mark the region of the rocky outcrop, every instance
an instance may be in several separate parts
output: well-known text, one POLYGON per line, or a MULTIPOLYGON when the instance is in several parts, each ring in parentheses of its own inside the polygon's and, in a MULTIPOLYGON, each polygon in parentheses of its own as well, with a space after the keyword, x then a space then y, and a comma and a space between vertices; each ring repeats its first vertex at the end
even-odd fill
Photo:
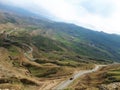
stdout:
POLYGON ((120 90, 120 82, 115 82, 117 83, 112 83, 107 85, 103 84, 99 87, 100 89, 101 90, 120 90))

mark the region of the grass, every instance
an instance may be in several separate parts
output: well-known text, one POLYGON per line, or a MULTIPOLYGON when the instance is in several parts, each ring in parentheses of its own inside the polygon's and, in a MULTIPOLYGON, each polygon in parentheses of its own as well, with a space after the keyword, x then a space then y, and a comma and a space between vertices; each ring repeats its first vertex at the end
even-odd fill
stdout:
POLYGON ((107 72, 107 76, 106 83, 107 83, 120 82, 120 70, 118 69, 113 69, 115 70, 111 70, 107 72))
POLYGON ((14 67, 20 67, 20 58, 19 57, 20 53, 17 47, 15 46, 11 46, 8 48, 9 54, 9 56, 14 60, 11 60, 12 63, 14 67))
POLYGON ((52 74, 56 74, 59 70, 59 68, 54 67, 56 68, 52 67, 37 67, 30 65, 26 65, 26 66, 30 72, 31 72, 33 76, 40 77, 48 77, 52 74))
POLYGON ((59 43, 56 41, 50 39, 46 37, 40 36, 36 36, 32 37, 32 39, 34 43, 38 48, 39 50, 48 51, 55 51, 53 50, 57 51, 61 51, 63 50, 59 47, 59 43))
POLYGON ((9 51, 11 56, 16 56, 20 54, 17 48, 18 47, 13 46, 9 46, 11 47, 8 47, 8 51, 9 51))
POLYGON ((6 83, 8 84, 0 84, 0 89, 3 90, 24 90, 22 85, 20 84, 10 84, 6 83))
POLYGON ((17 90, 26 90, 24 88, 30 85, 33 86, 37 86, 37 83, 36 82, 31 80, 32 79, 24 78, 19 79, 21 78, 11 77, 10 78, 6 78, 6 80, 4 77, 2 81, 0 78, 0 89, 4 89, 17 90))
MULTIPOLYGON (((76 57, 64 56, 65 57, 61 56, 57 55, 59 56, 55 55, 54 55, 52 58, 52 54, 50 54, 51 56, 49 57, 48 55, 48 59, 37 59, 36 62, 40 64, 52 63, 53 64, 59 66, 66 66, 74 68, 79 68, 88 69, 93 68, 93 63, 90 63, 90 61, 86 62, 85 63, 82 59, 82 61, 78 60, 75 60, 76 57)), ((45 56, 47 57, 46 54, 45 56)))
MULTIPOLYGON (((34 42, 29 41, 30 37, 27 32, 22 31, 24 32, 18 33, 16 40, 21 43, 24 42, 29 44, 32 43, 35 45, 38 50, 38 54, 40 50, 40 52, 43 58, 47 60, 46 61, 44 60, 38 59, 36 62, 42 66, 44 67, 40 67, 29 65, 25 65, 24 69, 25 68, 28 69, 33 77, 44 78, 53 78, 58 77, 56 78, 61 78, 61 76, 67 76, 67 77, 73 74, 74 70, 78 69, 91 69, 93 68, 93 64, 89 58, 82 57, 82 52, 84 57, 84 53, 86 53, 88 57, 89 57, 89 54, 93 54, 95 52, 91 52, 94 48, 85 49, 88 48, 88 45, 85 46, 84 44, 80 43, 74 43, 73 45, 73 42, 79 42, 79 40, 75 39, 65 35, 63 35, 67 37, 60 37, 62 36, 55 37, 59 40, 57 41, 53 40, 49 38, 42 36, 35 36, 31 37, 33 41, 34 42), (46 66, 44 65, 48 63, 49 63, 53 64, 50 66, 46 66), (73 39, 75 40, 72 40, 73 39), (77 45, 74 45, 75 44, 77 45), (79 53, 76 53, 77 52, 79 53), (52 66, 53 65, 55 66, 52 66)), ((97 75, 93 75, 95 76, 95 78, 91 77, 85 77, 88 79, 85 79, 87 84, 92 83, 92 85, 94 85, 99 84, 99 80, 95 81, 97 79, 97 75), (91 81, 92 79, 93 81, 93 82, 91 81), (89 79, 91 80, 88 80, 89 79)), ((10 46, 8 49, 10 53, 11 56, 15 56, 19 55, 19 53, 16 47, 14 46, 10 46)), ((24 84, 30 84, 33 83, 28 81, 30 80, 23 79, 20 81, 24 84)), ((19 62, 15 61, 13 62, 14 66, 19 67, 19 62)), ((95 56, 96 55, 100 55, 99 51, 98 53, 95 53, 95 56)), ((118 78, 120 77, 115 77, 118 78)), ((96 49, 93 50, 95 50, 96 51, 96 49)), ((68 90, 70 90, 69 88, 68 90)), ((93 55, 90 55, 91 56, 93 55)))

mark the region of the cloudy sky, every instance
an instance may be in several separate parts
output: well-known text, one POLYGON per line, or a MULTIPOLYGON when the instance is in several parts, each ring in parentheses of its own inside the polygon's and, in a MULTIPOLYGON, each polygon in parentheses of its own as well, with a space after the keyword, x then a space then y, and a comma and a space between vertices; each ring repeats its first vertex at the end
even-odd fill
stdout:
POLYGON ((0 3, 2 3, 15 6, 24 8, 25 9, 29 10, 33 12, 44 16, 53 20, 59 21, 72 23, 89 28, 100 31, 103 31, 109 33, 113 33, 120 34, 120 0, 0 0, 0 3))

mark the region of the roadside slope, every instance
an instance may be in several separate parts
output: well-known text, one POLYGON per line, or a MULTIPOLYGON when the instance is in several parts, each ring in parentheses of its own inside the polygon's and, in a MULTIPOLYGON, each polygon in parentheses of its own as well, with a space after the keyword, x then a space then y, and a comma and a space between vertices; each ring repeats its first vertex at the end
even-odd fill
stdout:
POLYGON ((57 86, 54 88, 52 89, 55 90, 62 90, 66 88, 68 87, 66 86, 69 86, 73 81, 86 74, 91 73, 96 71, 102 67, 106 65, 96 65, 96 67, 94 69, 90 70, 81 71, 77 73, 72 76, 73 79, 71 81, 70 79, 62 82, 57 86))

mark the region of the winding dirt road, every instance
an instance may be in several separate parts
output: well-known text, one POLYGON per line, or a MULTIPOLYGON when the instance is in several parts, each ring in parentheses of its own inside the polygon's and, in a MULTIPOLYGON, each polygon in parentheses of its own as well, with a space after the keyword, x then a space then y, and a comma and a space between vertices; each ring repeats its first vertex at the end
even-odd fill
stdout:
MULTIPOLYGON (((24 43, 21 44, 21 45, 29 49, 29 50, 24 52, 24 56, 28 59, 32 61, 37 60, 29 55, 32 54, 33 50, 34 49, 30 46, 24 43)), ((10 39, 9 37, 12 32, 15 32, 12 30, 9 32, 5 32, 5 39, 12 42, 17 42, 15 41, 10 39)))
POLYGON ((94 69, 90 70, 81 71, 75 74, 71 77, 72 79, 71 80, 69 79, 62 82, 58 85, 51 90, 62 90, 68 87, 73 81, 77 79, 83 75, 94 72, 101 68, 102 67, 106 65, 96 65, 96 67, 94 69))

